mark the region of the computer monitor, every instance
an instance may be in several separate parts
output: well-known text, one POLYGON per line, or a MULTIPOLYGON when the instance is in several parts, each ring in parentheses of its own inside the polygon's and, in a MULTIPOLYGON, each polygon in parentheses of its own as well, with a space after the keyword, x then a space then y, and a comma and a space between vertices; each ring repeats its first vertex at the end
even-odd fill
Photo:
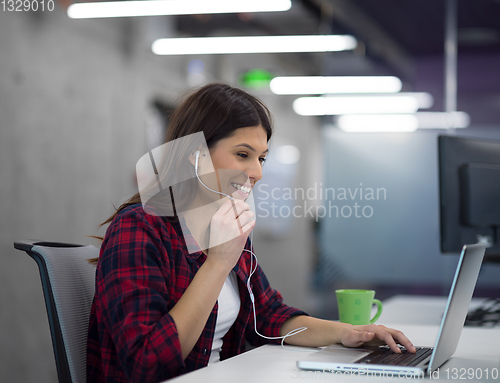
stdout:
POLYGON ((459 253, 463 245, 481 242, 487 245, 485 261, 491 261, 500 262, 500 141, 488 140, 456 136, 444 136, 438 136, 439 156, 440 200, 441 247, 442 253, 459 253))

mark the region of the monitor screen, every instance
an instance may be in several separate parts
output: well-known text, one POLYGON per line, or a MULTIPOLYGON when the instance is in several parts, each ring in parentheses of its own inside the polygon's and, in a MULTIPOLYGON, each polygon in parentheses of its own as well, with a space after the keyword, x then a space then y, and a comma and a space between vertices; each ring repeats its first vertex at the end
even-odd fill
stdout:
POLYGON ((439 152, 440 200, 441 250, 444 253, 459 253, 463 245, 481 242, 487 244, 486 260, 500 262, 500 141, 487 140, 455 136, 439 136, 438 140, 439 152))

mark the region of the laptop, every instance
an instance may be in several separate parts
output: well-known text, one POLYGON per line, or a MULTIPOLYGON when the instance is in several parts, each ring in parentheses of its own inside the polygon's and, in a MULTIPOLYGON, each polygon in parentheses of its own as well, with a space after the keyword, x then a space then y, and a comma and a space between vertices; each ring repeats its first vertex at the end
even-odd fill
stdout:
POLYGON ((401 354, 395 353, 386 346, 351 349, 338 346, 326 347, 312 356, 309 360, 301 360, 297 362, 297 367, 304 370, 352 373, 365 374, 377 374, 384 373, 420 376, 429 375, 447 361, 454 353, 457 347, 484 256, 485 244, 464 245, 461 253, 435 344, 433 348, 417 347, 417 354, 412 354, 403 349, 401 354))

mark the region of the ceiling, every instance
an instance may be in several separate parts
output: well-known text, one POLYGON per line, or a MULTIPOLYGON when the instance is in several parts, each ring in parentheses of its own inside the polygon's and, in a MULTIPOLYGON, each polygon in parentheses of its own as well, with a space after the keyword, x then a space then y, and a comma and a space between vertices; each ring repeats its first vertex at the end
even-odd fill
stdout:
MULTIPOLYGON (((187 36, 325 34, 329 33, 354 35, 360 43, 355 52, 347 54, 331 53, 327 59, 319 63, 317 54, 300 54, 303 72, 313 75, 347 75, 392 74, 400 77, 408 90, 430 91, 436 100, 434 110, 442 110, 445 25, 445 15, 447 0, 292 0, 293 5, 290 11, 271 13, 176 16, 175 22, 178 33, 187 36)), ((460 110, 466 110, 471 114, 472 120, 481 124, 500 124, 500 0, 457 0, 458 70, 458 105, 460 110)))
MULTIPOLYGON (((176 16, 177 30, 185 35, 200 36, 218 35, 222 29, 237 34, 293 34, 346 33, 354 35, 366 45, 366 55, 377 57, 380 44, 392 43, 405 54, 414 57, 443 53, 444 39, 446 0, 293 0, 292 10, 285 12, 245 14, 200 15, 194 16, 176 16)), ((487 53, 500 53, 500 0, 457 0, 458 8, 457 15, 458 37, 460 53, 482 54, 487 53)))
MULTIPOLYGON (((446 0, 350 0, 360 9, 392 36, 392 38, 413 56, 431 55, 443 53, 446 0)), ((500 0, 457 0, 457 18, 458 38, 460 53, 487 53, 500 52, 500 0)))

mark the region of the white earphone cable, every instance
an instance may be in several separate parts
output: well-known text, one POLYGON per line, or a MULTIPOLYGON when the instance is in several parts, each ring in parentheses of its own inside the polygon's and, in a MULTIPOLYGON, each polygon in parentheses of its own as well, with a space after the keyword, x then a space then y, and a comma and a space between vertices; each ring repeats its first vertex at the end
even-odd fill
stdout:
POLYGON ((195 170, 196 176, 201 184, 207 189, 215 193, 228 197, 229 199, 233 201, 234 199, 235 198, 229 195, 212 189, 206 185, 204 183, 200 178, 198 174, 198 164, 200 152, 198 149, 194 154, 195 154, 195 170))
MULTIPOLYGON (((242 250, 251 253, 250 262, 250 271, 248 276, 246 285, 249 293, 252 304, 253 312, 254 326, 254 330, 257 335, 263 338, 270 340, 281 339, 281 346, 287 349, 284 345, 284 342, 286 338, 297 334, 306 330, 308 327, 300 327, 296 329, 292 330, 283 336, 274 337, 270 337, 260 334, 257 329, 257 322, 255 304, 255 298, 250 285, 250 279, 257 269, 258 265, 258 260, 256 256, 253 251, 245 249, 242 250), (255 258, 255 268, 253 265, 253 258, 255 258)), ((213 192, 227 197, 234 202, 234 198, 231 196, 226 194, 212 189, 203 183, 198 174, 199 159, 200 151, 196 149, 195 156, 195 173, 197 178, 202 185, 207 189, 213 192)), ((253 230, 251 234, 251 243, 253 243, 253 230)), ((299 350, 302 351, 312 351, 310 350, 299 350)), ((292 351, 298 351, 297 349, 292 351)))
MULTIPOLYGON (((290 331, 285 336, 270 337, 260 334, 257 329, 257 324, 255 304, 255 298, 250 285, 250 281, 252 276, 257 269, 258 265, 258 260, 254 252, 247 249, 242 250, 251 253, 250 262, 250 270, 246 285, 247 285, 247 289, 249 293, 252 304, 253 311, 254 325, 254 330, 256 334, 263 338, 271 340, 281 339, 281 346, 284 347, 285 339, 289 337, 300 333, 304 331, 308 328, 306 327, 300 327, 290 331), (253 265, 253 258, 255 258, 255 268, 253 265)), ((251 235, 253 236, 253 231, 251 235)))

